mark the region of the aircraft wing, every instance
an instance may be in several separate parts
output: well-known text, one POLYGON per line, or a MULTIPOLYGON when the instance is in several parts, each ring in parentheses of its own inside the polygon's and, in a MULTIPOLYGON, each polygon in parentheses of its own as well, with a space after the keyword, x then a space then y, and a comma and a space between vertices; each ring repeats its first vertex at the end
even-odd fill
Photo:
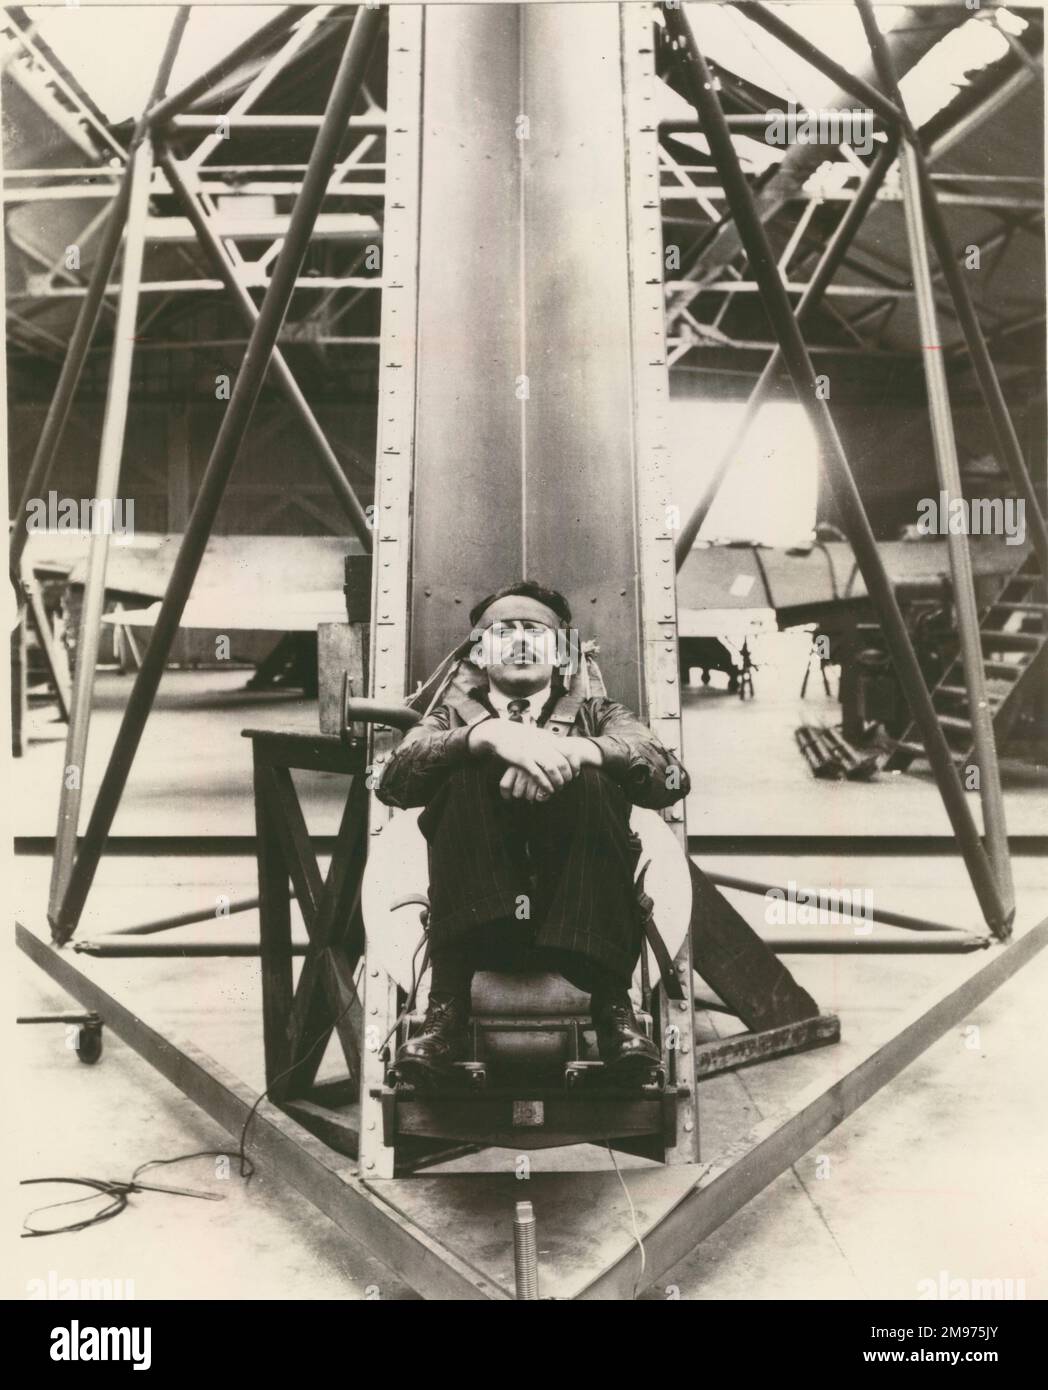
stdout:
MULTIPOLYGON (((275 595, 267 591, 252 590, 211 593, 188 600, 180 622, 180 628, 231 632, 236 631, 315 632, 321 622, 346 622, 346 604, 342 588, 275 595)), ((144 608, 126 609, 104 615, 103 621, 124 626, 152 628, 159 614, 162 603, 158 601, 144 608)))
MULTIPOLYGON (((692 550, 677 576, 679 635, 684 636, 707 635, 708 621, 704 615, 711 610, 774 610, 781 626, 812 621, 819 606, 867 600, 867 591, 849 543, 833 541, 819 543, 809 549, 787 549, 741 544, 699 546, 692 550)), ((950 576, 946 539, 923 538, 917 541, 880 542, 879 549, 890 578, 894 585, 950 576)), ((1023 559, 1027 547, 1008 545, 1004 537, 971 537, 969 547, 976 577, 1010 573, 1023 559)))
MULTIPOLYGON (((209 541, 180 627, 224 631, 315 631, 319 622, 347 620, 343 589, 345 556, 363 553, 357 538, 284 536, 213 536, 209 541)), ((137 534, 132 537, 111 536, 106 569, 106 591, 123 599, 125 610, 105 618, 127 626, 152 627, 182 540, 181 535, 137 534)), ((81 531, 33 533, 24 558, 25 569, 37 574, 65 577, 68 584, 84 583, 91 535, 81 531)))

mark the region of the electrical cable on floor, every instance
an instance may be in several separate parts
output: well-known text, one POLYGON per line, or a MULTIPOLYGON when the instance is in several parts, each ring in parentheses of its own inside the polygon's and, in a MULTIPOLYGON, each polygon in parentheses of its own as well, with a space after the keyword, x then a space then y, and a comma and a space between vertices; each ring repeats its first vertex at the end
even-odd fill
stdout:
POLYGON ((640 1256, 640 1270, 634 1282, 632 1300, 637 1301, 639 1288, 645 1272, 646 1264, 646 1251, 640 1232, 635 1207, 617 1160, 611 1141, 607 1139, 606 1144, 614 1169, 624 1193, 629 1208, 633 1238, 638 1248, 640 1256))
MULTIPOLYGON (((320 1043, 325 1042, 330 1035, 320 1034, 306 1054, 272 1080, 252 1105, 242 1129, 238 1150, 203 1150, 164 1159, 149 1160, 135 1169, 130 1179, 126 1181, 71 1177, 52 1177, 23 1180, 20 1185, 52 1183, 85 1186, 93 1189, 93 1195, 50 1204, 30 1211, 23 1222, 22 1238, 77 1232, 111 1219, 127 1208, 129 1195, 136 1192, 154 1191, 206 1200, 225 1200, 222 1194, 138 1183, 138 1175, 150 1167, 168 1165, 203 1156, 224 1156, 238 1158, 240 1176, 248 1183, 256 1170, 245 1152, 247 1132, 260 1104, 265 1100, 273 1086, 310 1057, 320 1043), (51 1229, 35 1229, 27 1225, 30 1218, 40 1212, 95 1199, 96 1194, 110 1195, 114 1200, 101 1211, 82 1221, 51 1229)), ((333 1022, 335 1027, 349 1011, 358 996, 356 992, 333 1022)))
MULTIPOLYGON (((139 1174, 152 1167, 172 1164, 199 1157, 238 1157, 237 1150, 203 1150, 164 1159, 150 1160, 138 1166, 127 1181, 72 1177, 47 1177, 23 1180, 18 1185, 60 1184, 81 1186, 94 1189, 91 1195, 48 1204, 30 1211, 23 1220, 22 1239, 77 1232, 114 1218, 126 1209, 130 1194, 150 1191, 214 1201, 225 1200, 224 1195, 196 1190, 141 1183, 137 1181, 139 1174), (30 1219, 38 1213, 95 1200, 99 1193, 114 1198, 108 1206, 81 1221, 58 1227, 39 1229, 29 1225, 30 1219)), ((245 1176, 242 1165, 241 1176, 245 1176)))

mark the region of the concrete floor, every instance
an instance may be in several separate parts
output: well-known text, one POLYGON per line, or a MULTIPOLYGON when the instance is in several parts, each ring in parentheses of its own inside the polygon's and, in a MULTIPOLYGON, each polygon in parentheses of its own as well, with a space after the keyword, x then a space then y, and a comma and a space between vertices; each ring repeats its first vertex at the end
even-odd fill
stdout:
MULTIPOLYGON (((1044 1032, 1029 1027, 1040 1016, 1048 978, 1048 957, 1043 954, 727 1223, 646 1295, 650 1298, 790 1299, 918 1298, 922 1279, 1021 1279, 1027 1299, 1048 1297, 1048 1208, 1044 1202, 1048 1125, 1044 1032)), ((24 1297, 34 1278, 132 1280, 136 1298, 411 1298, 410 1289, 275 1176, 261 1169, 247 1186, 235 1174, 221 1179, 214 1158, 200 1158, 152 1174, 157 1182, 218 1191, 225 1200, 206 1202, 157 1194, 139 1195, 120 1218, 84 1232, 14 1243, 3 1263, 10 1276, 6 1297, 24 1297)), ((101 1063, 86 1068, 66 1049, 61 1026, 18 1029, 19 1104, 14 1126, 18 1172, 24 1176, 72 1174, 123 1177, 146 1159, 233 1146, 230 1137, 111 1034, 101 1063)), ((769 1074, 788 1060, 723 1079, 699 1110, 705 1126, 727 1105, 734 1125, 755 1122, 768 1108, 769 1074)), ((27 962, 18 996, 20 1010, 68 1007, 68 999, 27 962)), ((38 1203, 69 1194, 43 1187, 18 1190, 22 1214, 38 1203)), ((607 1167, 607 1155, 591 1149, 593 1167, 607 1167)))
MULTIPOLYGON (((685 1298, 909 1299, 929 1296, 925 1280, 987 1279, 1022 1281, 1026 1299, 1048 1296, 1048 1207, 1044 1200, 1048 1166, 1048 1098, 1044 1080, 1048 1051, 1039 1021, 1048 980, 1048 956, 1041 955, 728 1222, 663 1281, 663 1287, 676 1283, 685 1298)), ((761 1084, 761 1069, 736 1074, 745 1089, 753 1095, 761 1084)))
MULTIPOLYGON (((1048 1127, 1043 1000, 1048 971, 1045 952, 740 1212, 646 1296, 692 1298, 918 1298, 924 1279, 1021 1279, 1027 1299, 1048 1296, 1045 1184, 1048 1127)), ((409 1298, 411 1290, 272 1174, 261 1170, 249 1185, 217 1171, 212 1158, 155 1171, 156 1182, 205 1188, 226 1198, 213 1203, 148 1193, 114 1221, 78 1234, 19 1241, 5 1262, 16 1299, 39 1277, 132 1279, 137 1298, 409 1298)), ((814 782, 792 743, 794 724, 837 708, 820 697, 798 706, 804 652, 781 642, 758 675, 758 699, 752 705, 700 690, 686 696, 685 739, 695 788, 687 812, 693 834, 944 834, 947 826, 934 787, 918 777, 891 778, 871 787, 814 782)), ((81 1067, 66 1047, 61 1026, 17 1029, 16 1164, 19 1175, 77 1174, 122 1177, 146 1159, 232 1145, 229 1137, 110 1033, 100 1065, 81 1067)), ((253 832, 248 749, 238 730, 252 724, 310 726, 315 712, 295 698, 241 695, 242 672, 182 673, 168 677, 115 829, 125 835, 248 835, 253 832)), ((841 1013, 842 1044, 705 1082, 700 1099, 704 1162, 816 1078, 833 1078, 869 1043, 889 1036, 901 1011, 964 968, 970 958, 832 956, 788 958, 787 963, 824 1009, 841 1013)), ((140 1000, 150 1019, 196 1042, 256 1089, 262 1085, 257 961, 102 962, 118 996, 140 1000)), ((951 856, 798 858, 703 856, 703 866, 771 882, 870 888, 875 903, 977 930, 978 912, 960 860, 951 856)), ((118 926, 255 892, 251 857, 125 858, 104 858, 78 936, 91 937, 118 926)), ((13 805, 16 834, 52 834, 62 731, 54 729, 21 760, 13 805)), ((89 806, 128 683, 107 675, 100 684, 85 805, 89 806)), ((1048 793, 1036 774, 1008 783, 1012 833, 1044 833, 1048 793)), ((1022 927, 1048 915, 1048 864, 1019 856, 1014 866, 1022 927)), ((31 920, 42 921, 50 861, 32 855, 16 862, 16 907, 31 920)), ((19 957, 18 1009, 22 1013, 70 1006, 41 972, 19 957)), ((332 832, 344 783, 318 777, 303 786, 311 829, 332 832)), ((592 1148, 544 1156, 544 1166, 607 1168, 606 1153, 592 1148)), ((16 1188, 17 1213, 66 1193, 16 1188)), ((257 938, 257 916, 248 912, 230 920, 222 933, 257 938)), ((751 923, 761 928, 762 898, 729 893, 751 923)), ((214 923, 170 933, 171 940, 199 940, 214 923)), ((448 1168, 498 1164, 498 1153, 448 1168)))

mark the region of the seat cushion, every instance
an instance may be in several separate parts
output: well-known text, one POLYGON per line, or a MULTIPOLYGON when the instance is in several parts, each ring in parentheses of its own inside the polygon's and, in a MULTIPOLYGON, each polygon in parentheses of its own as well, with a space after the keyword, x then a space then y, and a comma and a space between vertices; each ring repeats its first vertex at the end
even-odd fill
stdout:
POLYGON ((474 1015, 486 1018, 511 1017, 525 1018, 532 1017, 573 1015, 588 1016, 590 1003, 588 995, 580 991, 559 974, 550 972, 535 972, 514 974, 480 971, 473 976, 472 1007, 474 1015))

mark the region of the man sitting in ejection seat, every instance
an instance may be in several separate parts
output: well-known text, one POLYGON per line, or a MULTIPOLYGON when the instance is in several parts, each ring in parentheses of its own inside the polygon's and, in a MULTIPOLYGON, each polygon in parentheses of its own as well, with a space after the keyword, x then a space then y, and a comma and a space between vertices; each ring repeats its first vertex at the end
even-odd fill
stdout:
POLYGON ((429 937, 432 971, 428 1011, 421 1031, 400 1047, 395 1063, 402 1077, 418 1084, 437 1079, 467 1055, 472 976, 477 969, 514 970, 527 952, 528 967, 557 971, 591 997, 591 1012, 601 1058, 616 1082, 646 1075, 660 1054, 636 1020, 628 993, 641 946, 642 930, 634 884, 640 846, 629 827, 631 804, 660 809, 686 796, 690 782, 682 765, 628 709, 602 696, 573 696, 565 680, 577 659, 578 645, 567 600, 558 592, 524 580, 482 599, 471 611, 473 648, 437 705, 404 738, 386 766, 377 794, 388 806, 425 808, 418 822, 429 844, 429 937))

